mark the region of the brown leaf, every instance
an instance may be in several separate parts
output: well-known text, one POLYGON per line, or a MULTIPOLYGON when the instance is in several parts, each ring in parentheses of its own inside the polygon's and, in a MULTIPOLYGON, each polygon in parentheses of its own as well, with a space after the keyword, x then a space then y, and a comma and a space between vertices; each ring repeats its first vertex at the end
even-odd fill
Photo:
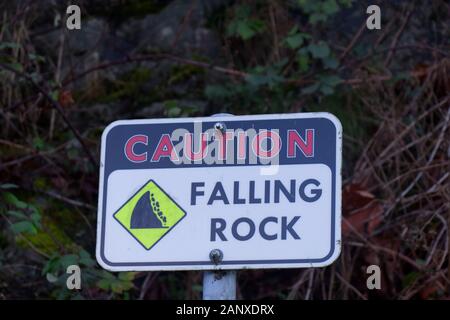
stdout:
POLYGON ((418 63, 414 68, 412 74, 422 83, 424 82, 427 76, 428 70, 430 66, 427 64, 422 63, 418 63))
POLYGON ((74 100, 72 94, 73 93, 69 90, 61 90, 59 93, 58 101, 63 108, 69 107, 74 104, 74 100))
POLYGON ((375 199, 375 196, 366 190, 366 189, 363 185, 356 183, 352 183, 344 187, 342 196, 343 198, 343 208, 344 212, 349 213, 356 209, 362 208, 375 199))
POLYGON ((383 207, 373 194, 364 189, 362 185, 356 184, 350 184, 345 187, 343 193, 343 200, 344 222, 342 228, 343 235, 347 236, 353 232, 353 230, 359 233, 369 235, 377 228, 382 221, 382 214, 384 210, 383 207))
POLYGON ((66 190, 67 186, 68 188, 68 184, 67 180, 60 176, 56 176, 52 178, 51 179, 52 183, 54 187, 55 187, 59 190, 66 190))
POLYGON ((382 206, 378 201, 374 201, 369 205, 363 208, 344 218, 346 220, 343 225, 343 231, 342 229, 344 235, 349 235, 354 229, 359 233, 370 235, 378 226, 382 221, 382 214, 384 210, 382 206))
POLYGON ((425 299, 424 300, 429 298, 439 290, 438 286, 434 284, 431 284, 429 285, 420 291, 420 295, 421 299, 425 299))

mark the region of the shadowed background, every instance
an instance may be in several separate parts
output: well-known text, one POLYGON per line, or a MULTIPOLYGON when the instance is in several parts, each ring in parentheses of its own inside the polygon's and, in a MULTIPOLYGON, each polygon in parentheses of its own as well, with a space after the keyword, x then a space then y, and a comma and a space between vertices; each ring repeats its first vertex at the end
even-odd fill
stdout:
POLYGON ((340 258, 330 267, 318 269, 264 270, 238 272, 238 299, 448 299, 450 295, 450 234, 448 230, 450 222, 450 114, 449 99, 450 5, 445 1, 360 1, 342 0, 238 1, 222 0, 162 1, 150 0, 72 1, 82 7, 82 30, 66 30, 66 1, 2 1, 0 6, 0 299, 197 299, 201 297, 201 272, 139 272, 109 273, 98 266, 94 259, 100 135, 107 124, 118 119, 201 116, 223 112, 245 114, 326 111, 334 113, 342 122, 344 131, 343 188, 343 250, 340 258), (67 291, 65 269, 73 263, 82 267, 82 290, 67 291), (366 11, 368 4, 379 4, 382 15, 382 30, 366 30, 366 11), (374 263, 382 269, 382 290, 368 290, 366 268, 374 263))

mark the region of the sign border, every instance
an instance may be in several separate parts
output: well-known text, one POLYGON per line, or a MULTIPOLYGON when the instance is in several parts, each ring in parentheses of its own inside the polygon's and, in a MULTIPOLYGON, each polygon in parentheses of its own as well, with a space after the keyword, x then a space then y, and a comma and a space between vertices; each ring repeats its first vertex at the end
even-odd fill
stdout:
POLYGON ((101 154, 97 222, 96 260, 105 269, 112 271, 141 271, 164 270, 170 271, 183 270, 216 270, 239 269, 278 268, 291 268, 322 267, 330 265, 339 257, 341 250, 341 182, 342 148, 342 126, 338 118, 329 112, 315 112, 310 113, 269 114, 259 115, 229 116, 174 118, 127 120, 121 120, 115 121, 108 125, 103 132, 101 140, 101 154), (336 131, 336 151, 335 182, 332 188, 332 211, 331 246, 330 251, 325 257, 317 259, 283 259, 261 260, 226 260, 216 266, 210 260, 200 261, 149 262, 111 262, 105 256, 105 234, 106 194, 104 194, 104 180, 106 144, 106 140, 110 131, 117 126, 124 125, 143 124, 188 123, 219 121, 228 122, 234 121, 304 119, 323 118, 330 120, 336 131))

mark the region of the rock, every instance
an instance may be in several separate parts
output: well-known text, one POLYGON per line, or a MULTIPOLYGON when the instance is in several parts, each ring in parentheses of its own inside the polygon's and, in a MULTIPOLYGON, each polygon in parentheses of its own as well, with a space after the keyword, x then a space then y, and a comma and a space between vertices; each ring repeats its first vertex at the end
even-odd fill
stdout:
POLYGON ((35 43, 41 48, 57 56, 57 52, 60 45, 60 41, 62 33, 65 32, 64 40, 66 48, 66 55, 78 56, 94 51, 100 52, 103 46, 102 40, 109 37, 109 29, 108 24, 104 19, 98 18, 94 18, 87 20, 83 20, 82 29, 80 30, 72 30, 67 32, 63 28, 52 31, 35 37, 35 43))
POLYGON ((164 116, 172 117, 185 116, 189 116, 195 114, 203 114, 207 106, 207 102, 199 100, 172 100, 172 103, 177 106, 175 111, 174 108, 169 108, 166 103, 162 102, 156 102, 146 107, 141 108, 136 112, 134 113, 133 117, 138 118, 158 118, 164 116))
MULTIPOLYGON (((197 57, 203 57, 214 63, 220 64, 221 50, 222 46, 219 35, 213 30, 206 27, 207 15, 222 6, 230 2, 229 0, 201 0, 196 1, 176 0, 170 2, 158 12, 149 14, 143 17, 130 17, 119 24, 106 17, 100 17, 82 18, 82 30, 67 31, 60 29, 38 35, 34 39, 39 51, 53 54, 52 60, 56 61, 63 33, 65 46, 62 73, 63 77, 70 75, 73 67, 78 74, 102 64, 123 59, 128 56, 138 55, 147 52, 168 52, 188 58, 197 57)), ((73 83, 71 89, 75 91, 95 91, 99 84, 105 79, 112 81, 120 80, 124 74, 136 68, 148 68, 152 70, 152 80, 148 82, 153 87, 158 87, 161 82, 170 78, 173 67, 176 63, 166 60, 118 64, 107 68, 92 72, 73 83)), ((192 76, 173 84, 173 93, 183 95, 203 77, 208 77, 209 71, 201 77, 192 76)))
POLYGON ((118 115, 122 116, 127 114, 126 105, 119 103, 99 103, 88 107, 78 114, 78 120, 80 121, 84 120, 87 123, 92 123, 94 119, 96 123, 110 123, 118 119, 118 115))
POLYGON ((136 51, 144 50, 147 51, 168 51, 185 56, 199 55, 213 59, 219 57, 221 45, 220 40, 216 32, 205 27, 207 17, 205 13, 210 12, 229 1, 220 0, 214 1, 199 1, 195 2, 191 1, 175 0, 165 7, 160 13, 148 15, 139 21, 132 20, 122 26, 118 32, 118 36, 129 38, 133 42, 137 42, 137 46, 136 51), (138 28, 140 32, 136 32, 138 28))
POLYGON ((140 108, 136 113, 135 111, 134 117, 139 118, 145 119, 146 118, 156 118, 160 117, 165 114, 164 113, 166 108, 165 107, 164 103, 159 102, 155 103, 154 103, 149 106, 140 108))

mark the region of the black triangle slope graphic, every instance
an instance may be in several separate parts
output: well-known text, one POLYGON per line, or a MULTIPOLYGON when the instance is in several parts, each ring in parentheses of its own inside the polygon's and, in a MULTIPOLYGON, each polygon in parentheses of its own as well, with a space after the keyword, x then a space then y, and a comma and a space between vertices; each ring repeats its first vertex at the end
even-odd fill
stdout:
POLYGON ((148 191, 140 197, 133 210, 131 220, 131 226, 130 224, 131 229, 144 228, 165 228, 155 214, 150 203, 150 192, 148 191))

